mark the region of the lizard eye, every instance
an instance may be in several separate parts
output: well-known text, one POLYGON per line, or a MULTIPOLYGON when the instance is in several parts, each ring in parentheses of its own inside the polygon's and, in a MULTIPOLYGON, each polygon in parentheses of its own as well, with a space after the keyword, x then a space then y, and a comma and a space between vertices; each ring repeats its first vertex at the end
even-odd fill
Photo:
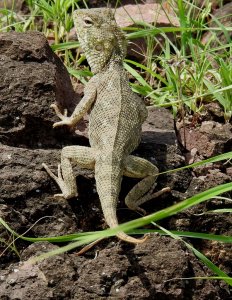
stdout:
POLYGON ((93 24, 93 22, 91 18, 87 17, 85 19, 84 17, 84 21, 83 19, 85 25, 87 26, 85 27, 91 27, 93 24))

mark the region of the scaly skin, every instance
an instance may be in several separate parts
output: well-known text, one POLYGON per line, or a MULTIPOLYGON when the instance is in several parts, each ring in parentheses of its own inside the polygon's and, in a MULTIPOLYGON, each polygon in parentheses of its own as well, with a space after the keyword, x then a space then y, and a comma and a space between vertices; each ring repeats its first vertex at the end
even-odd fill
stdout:
MULTIPOLYGON (((140 210, 139 205, 170 189, 168 188, 154 194, 149 192, 154 185, 158 171, 156 166, 144 159, 130 155, 140 142, 142 124, 147 116, 147 110, 145 105, 139 97, 130 89, 126 73, 123 68, 122 62, 126 52, 126 43, 124 35, 118 27, 110 9, 85 9, 74 12, 74 20, 77 33, 81 46, 85 52, 88 62, 94 75, 85 87, 84 96, 70 117, 61 114, 56 105, 52 105, 61 121, 54 124, 54 127, 65 125, 75 126, 87 111, 91 109, 89 127, 89 139, 91 147, 71 146, 63 148, 61 156, 61 165, 58 169, 58 178, 53 174, 47 166, 43 164, 49 174, 57 183, 61 189, 62 193, 57 195, 67 199, 77 196, 77 187, 71 164, 71 161, 84 168, 94 169, 97 189, 106 223, 112 228, 118 225, 116 210, 123 175, 136 178, 144 178, 129 193, 125 200, 128 207, 135 210, 140 210)), ((137 239, 127 235, 122 231, 116 235, 122 240, 133 243, 143 243, 147 237, 137 239)))

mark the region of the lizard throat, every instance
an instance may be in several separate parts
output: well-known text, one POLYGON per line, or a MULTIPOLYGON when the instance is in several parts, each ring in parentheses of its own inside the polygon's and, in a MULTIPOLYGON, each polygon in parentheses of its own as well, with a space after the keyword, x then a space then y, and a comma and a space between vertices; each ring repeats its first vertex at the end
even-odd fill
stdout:
POLYGON ((113 66, 118 65, 122 65, 122 57, 114 52, 110 55, 112 56, 107 57, 102 54, 98 52, 90 51, 92 52, 86 53, 86 57, 89 65, 90 65, 91 70, 94 74, 113 68, 113 66))

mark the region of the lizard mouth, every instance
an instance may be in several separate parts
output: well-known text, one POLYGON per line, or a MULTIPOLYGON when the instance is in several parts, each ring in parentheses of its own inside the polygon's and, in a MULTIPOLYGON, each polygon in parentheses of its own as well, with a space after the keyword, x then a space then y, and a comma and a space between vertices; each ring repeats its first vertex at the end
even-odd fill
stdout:
POLYGON ((101 9, 82 9, 74 11, 73 16, 75 26, 77 34, 80 44, 86 55, 87 60, 90 66, 93 73, 95 74, 103 70, 109 64, 111 60, 115 62, 122 62, 122 61, 126 54, 126 47, 127 45, 125 37, 121 30, 118 27, 114 18, 113 12, 109 8, 101 9))

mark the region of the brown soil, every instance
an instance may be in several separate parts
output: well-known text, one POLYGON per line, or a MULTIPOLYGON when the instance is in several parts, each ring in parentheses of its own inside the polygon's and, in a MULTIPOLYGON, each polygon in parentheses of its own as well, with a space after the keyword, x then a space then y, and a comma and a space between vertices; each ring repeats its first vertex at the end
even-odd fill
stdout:
MULTIPOLYGON (((77 178, 79 197, 69 201, 53 199, 53 194, 59 191, 56 185, 41 167, 42 162, 48 163, 55 172, 60 158, 60 149, 65 145, 77 144, 88 145, 86 134, 86 121, 79 126, 77 134, 64 129, 52 130, 52 123, 57 120, 49 106, 56 100, 61 107, 68 107, 71 112, 81 96, 74 93, 68 74, 60 61, 51 51, 42 34, 37 33, 17 34, 12 32, 0 35, 0 86, 1 98, 0 137, 1 141, 0 172, 0 215, 10 227, 19 233, 35 237, 60 235, 84 231, 100 230, 106 228, 92 175, 85 172, 77 178)), ((169 299, 198 300, 215 299, 230 300, 231 296, 229 288, 223 281, 191 280, 185 279, 189 277, 213 275, 188 249, 184 244, 171 238, 154 235, 145 244, 134 246, 111 238, 100 243, 83 256, 76 256, 77 250, 50 258, 34 265, 27 263, 29 258, 60 246, 44 242, 31 244, 18 239, 15 244, 20 255, 20 260, 12 249, 6 249, 5 243, 1 244, 0 299, 149 299, 169 299)), ((183 166, 186 161, 195 161, 231 150, 232 144, 232 124, 224 124, 209 111, 201 124, 186 121, 185 134, 182 124, 177 124, 178 132, 174 131, 174 122, 171 113, 164 109, 151 109, 146 123, 143 128, 142 142, 136 153, 157 164, 161 171, 183 166)), ((231 182, 232 174, 230 165, 219 163, 191 171, 187 170, 159 177, 157 190, 168 185, 173 191, 147 204, 143 207, 150 213, 169 206, 187 197, 222 183, 231 182)), ((228 214, 202 214, 202 212, 218 208, 228 208, 232 205, 225 200, 214 200, 202 204, 163 221, 161 225, 169 229, 229 235, 232 233, 232 217, 228 214)), ((232 275, 231 245, 216 242, 187 239, 217 265, 229 275, 232 275)), ((138 214, 125 210, 124 198, 126 194, 135 183, 135 180, 124 178, 118 212, 120 223, 137 218, 138 214)), ((0 236, 9 244, 13 238, 4 228, 0 228, 0 236)))

